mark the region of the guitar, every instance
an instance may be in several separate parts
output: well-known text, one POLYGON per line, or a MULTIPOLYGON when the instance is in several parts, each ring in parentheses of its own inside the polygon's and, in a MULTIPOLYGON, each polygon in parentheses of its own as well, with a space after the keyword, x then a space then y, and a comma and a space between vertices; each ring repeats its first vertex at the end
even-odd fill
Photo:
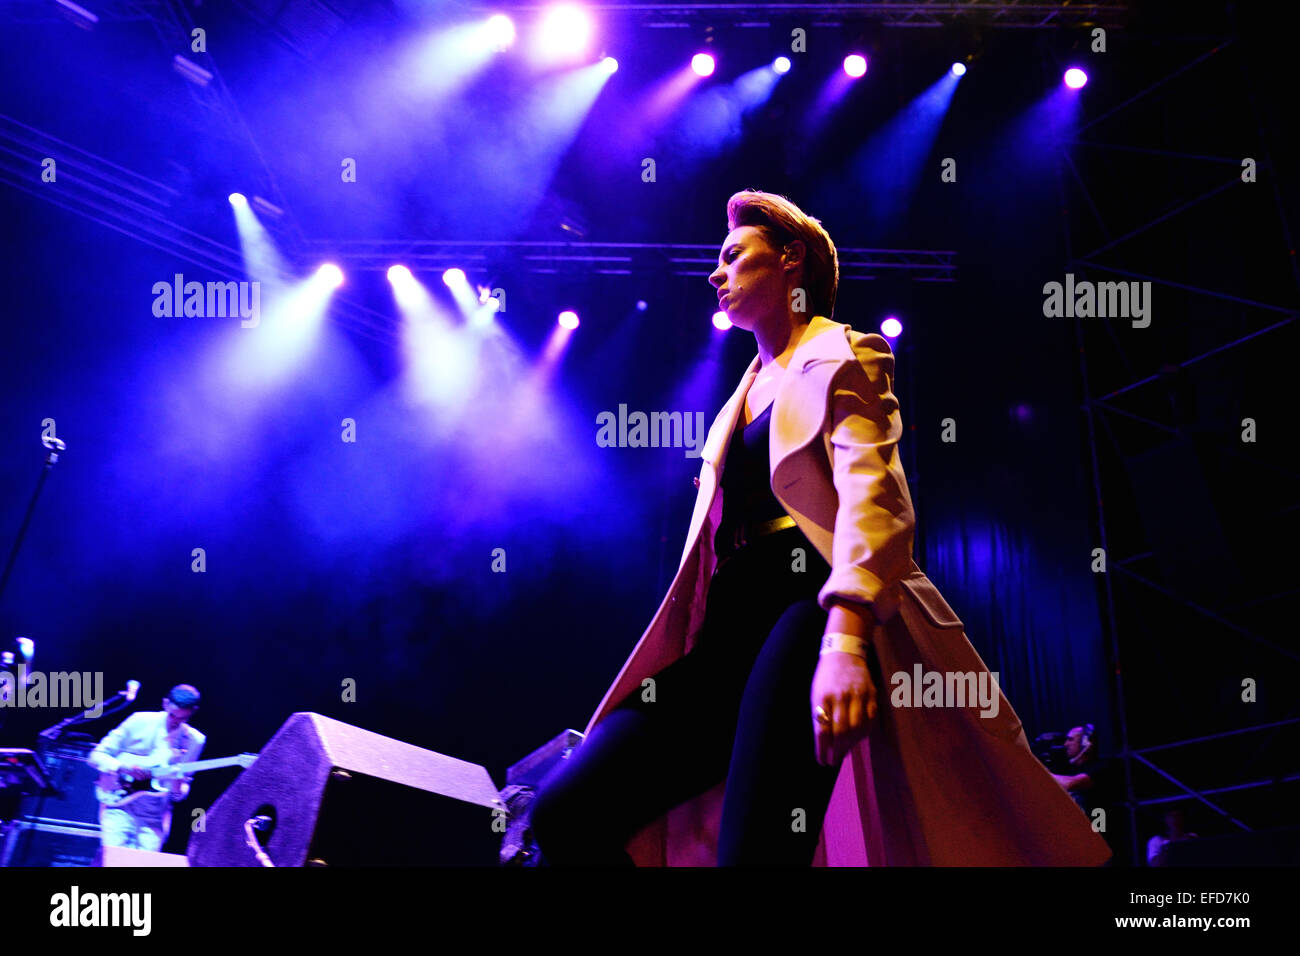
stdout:
POLYGON ((100 774, 95 790, 97 800, 107 808, 120 808, 144 796, 162 796, 166 791, 165 784, 167 780, 193 772, 233 766, 248 767, 256 760, 257 754, 246 753, 233 757, 208 759, 186 763, 164 764, 143 762, 129 766, 123 766, 114 772, 100 774), (142 767, 152 772, 148 779, 137 779, 128 772, 135 767, 142 767))

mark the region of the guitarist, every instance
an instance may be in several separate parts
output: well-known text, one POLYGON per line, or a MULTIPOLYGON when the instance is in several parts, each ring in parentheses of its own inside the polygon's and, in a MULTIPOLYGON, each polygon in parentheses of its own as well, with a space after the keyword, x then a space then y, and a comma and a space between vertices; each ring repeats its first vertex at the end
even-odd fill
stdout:
MULTIPOLYGON (((88 762, 104 774, 128 773, 138 780, 148 780, 152 775, 149 766, 196 761, 206 739, 205 735, 186 723, 198 709, 200 696, 196 688, 186 683, 173 688, 162 702, 163 710, 159 712, 138 712, 130 716, 106 736, 89 755, 88 762)), ((123 807, 100 807, 101 845, 159 851, 166 840, 171 823, 171 803, 185 799, 189 791, 188 777, 165 781, 163 792, 155 791, 133 799, 123 807)))

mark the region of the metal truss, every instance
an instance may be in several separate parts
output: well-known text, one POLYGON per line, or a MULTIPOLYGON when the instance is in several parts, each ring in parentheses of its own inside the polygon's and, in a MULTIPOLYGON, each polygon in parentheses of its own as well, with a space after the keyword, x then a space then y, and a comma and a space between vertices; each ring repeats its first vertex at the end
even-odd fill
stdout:
MULTIPOLYGON (((0 114, 0 182, 164 252, 176 259, 224 277, 244 274, 242 251, 180 224, 175 206, 183 197, 174 187, 136 172, 6 116, 0 114), (52 184, 41 181, 41 162, 48 157, 56 160, 57 180, 52 184)), ((315 241, 282 252, 304 270, 326 255, 351 271, 381 271, 400 261, 417 271, 439 271, 452 266, 487 275, 517 272, 564 275, 708 276, 716 266, 717 244, 658 244, 646 243, 315 241)), ((953 282, 956 266, 955 251, 865 249, 840 249, 842 281, 868 281, 886 274, 904 274, 919 282, 953 282)), ((398 342, 395 318, 337 296, 331 308, 331 318, 349 331, 389 345, 398 342)))
MULTIPOLYGON (((1187 801, 1198 802, 1241 831, 1253 829, 1210 798, 1214 795, 1300 780, 1300 773, 1260 780, 1237 780, 1209 789, 1194 789, 1159 765, 1154 754, 1242 735, 1282 730, 1300 723, 1298 718, 1182 739, 1139 749, 1131 747, 1121 662, 1120 630, 1111 575, 1103 574, 1104 608, 1109 634, 1108 661, 1125 775, 1126 804, 1129 808, 1130 849, 1134 866, 1143 860, 1137 832, 1138 807, 1187 801), (1180 791, 1175 795, 1138 800, 1134 789, 1133 770, 1139 765, 1180 791)), ((1223 182, 1095 248, 1082 252, 1073 251, 1068 222, 1076 213, 1068 195, 1063 196, 1068 261, 1070 270, 1092 270, 1140 280, 1255 309, 1273 318, 1262 327, 1172 364, 1172 368, 1185 369, 1295 323, 1300 314, 1294 307, 1239 296, 1206 283, 1194 285, 1097 261, 1099 255, 1113 250, 1175 216, 1185 215, 1239 181, 1241 157, 1204 156, 1077 138, 1062 153, 1062 177, 1070 175, 1082 192, 1089 214, 1106 230, 1100 211, 1069 152, 1084 149, 1118 150, 1176 159, 1221 162, 1232 170, 1223 182)), ((1092 394, 1082 319, 1075 319, 1092 481, 1101 547, 1106 551, 1108 568, 1282 658, 1300 662, 1300 653, 1274 642, 1236 620, 1133 570, 1132 564, 1150 554, 1111 557, 1099 454, 1098 424, 1117 449, 1120 443, 1110 427, 1110 417, 1119 417, 1171 435, 1179 429, 1123 406, 1123 400, 1160 379, 1159 374, 1141 377, 1101 395, 1092 394)), ((1080 135, 1193 69, 1211 62, 1237 40, 1230 37, 1080 128, 1080 135)), ((1288 249, 1295 245, 1276 180, 1278 173, 1266 148, 1257 168, 1273 180, 1273 198, 1288 249)), ((1254 467, 1279 471, 1300 482, 1300 472, 1252 461, 1254 467)), ((1291 258, 1292 276, 1300 287, 1300 274, 1291 258)), ((1221 450, 1241 459, 1241 451, 1226 447, 1221 450)), ((1124 349, 1112 332, 1113 345, 1122 354, 1124 349)))
MULTIPOLYGON (((164 49, 175 56, 180 55, 199 65, 211 75, 211 80, 205 84, 186 82, 187 88, 210 122, 206 127, 236 147, 246 150, 255 161, 261 173, 260 194, 280 209, 287 211, 287 203, 266 159, 212 56, 206 53, 194 53, 191 48, 192 33, 199 25, 185 0, 159 0, 159 14, 152 22, 164 49)), ((297 220, 290 214, 280 226, 287 234, 283 238, 295 247, 300 245, 303 237, 297 220)))
MULTIPOLYGON (((0 114, 0 182, 163 252, 177 260, 226 278, 244 275, 242 251, 180 224, 175 205, 183 198, 177 189, 0 114), (51 183, 41 181, 42 162, 46 157, 56 160, 57 180, 51 183)), ((395 344, 398 340, 391 318, 337 296, 331 306, 331 318, 350 332, 387 344, 395 344)))
MULTIPOLYGON (((166 0, 80 0, 77 5, 89 11, 101 22, 149 21, 159 14, 166 0)), ((16 24, 34 24, 76 20, 75 16, 53 0, 3 0, 0 4, 0 22, 16 24)))
MULTIPOLYGON (((965 2, 888 2, 796 2, 774 3, 732 2, 666 3, 653 2, 585 2, 583 7, 591 12, 627 16, 648 27, 680 27, 709 22, 742 27, 768 28, 773 20, 787 21, 791 18, 808 17, 812 25, 825 26, 872 22, 888 27, 936 28, 955 23, 1015 29, 1056 29, 1087 26, 1120 27, 1127 21, 1130 3, 1116 0, 1087 4, 1008 2, 1001 0, 969 0, 965 2)), ((505 2, 475 4, 480 9, 493 12, 536 13, 547 8, 544 2, 505 2)))
MULTIPOLYGON (((416 271, 436 272, 453 267, 484 272, 501 269, 532 274, 658 276, 709 276, 717 266, 718 244, 701 244, 532 241, 492 242, 364 240, 313 240, 305 244, 305 256, 330 257, 354 271, 382 271, 399 262, 416 271)), ((901 250, 839 247, 840 281, 869 281, 888 275, 903 275, 917 282, 953 282, 955 277, 956 252, 947 250, 901 250)))

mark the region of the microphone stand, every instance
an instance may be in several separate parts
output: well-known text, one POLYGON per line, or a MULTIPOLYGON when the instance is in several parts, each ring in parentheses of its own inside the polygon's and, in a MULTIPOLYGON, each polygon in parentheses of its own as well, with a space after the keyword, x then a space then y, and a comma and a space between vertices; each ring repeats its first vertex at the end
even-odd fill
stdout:
MULTIPOLYGON (((90 708, 78 714, 73 715, 41 731, 38 736, 52 742, 58 740, 66 729, 75 724, 92 720, 99 719, 89 716, 90 708)), ((110 716, 126 708, 130 702, 124 700, 120 705, 110 710, 106 708, 99 716, 100 718, 110 716)), ((120 690, 113 698, 123 698, 126 692, 120 690)))
POLYGON ((52 467, 59 459, 59 453, 66 450, 65 443, 54 437, 44 437, 42 441, 48 452, 34 492, 28 505, 27 510, 11 549, 3 572, 0 576, 0 597, 2 597, 33 515, 36 504, 44 484, 52 467))

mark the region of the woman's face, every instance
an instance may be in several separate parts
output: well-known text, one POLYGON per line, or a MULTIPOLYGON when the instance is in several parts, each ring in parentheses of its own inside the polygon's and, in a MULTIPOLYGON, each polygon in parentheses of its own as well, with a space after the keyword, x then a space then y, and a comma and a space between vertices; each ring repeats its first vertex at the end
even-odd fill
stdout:
POLYGON ((740 226, 730 232, 724 241, 719 258, 719 264, 707 280, 718 290, 721 308, 736 327, 752 331, 757 321, 766 314, 775 313, 784 316, 787 310, 786 276, 781 252, 770 245, 757 226, 740 226))

